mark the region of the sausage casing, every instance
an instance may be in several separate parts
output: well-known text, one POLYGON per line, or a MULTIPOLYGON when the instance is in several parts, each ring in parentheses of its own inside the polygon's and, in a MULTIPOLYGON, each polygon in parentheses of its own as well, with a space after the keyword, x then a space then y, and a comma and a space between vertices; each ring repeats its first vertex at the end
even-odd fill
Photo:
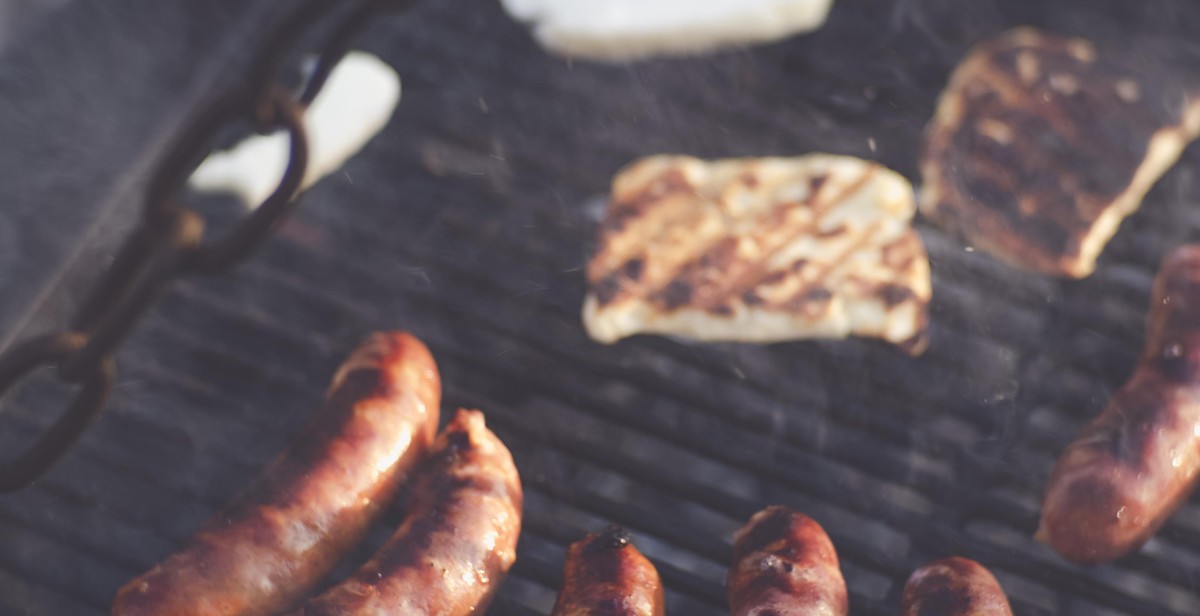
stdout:
POLYGON ((111 612, 118 616, 153 615, 229 616, 278 613, 303 597, 362 537, 405 478, 428 451, 436 432, 441 392, 438 370, 428 349, 413 336, 403 333, 376 333, 359 346, 341 366, 331 384, 322 407, 282 455, 270 464, 260 481, 229 508, 214 517, 182 549, 119 590, 111 612))
POLYGON ((589 535, 569 548, 564 569, 564 579, 551 616, 664 616, 663 588, 657 571, 653 564, 633 546, 628 532, 613 525, 601 533, 589 535))
POLYGON ((901 616, 1012 616, 1012 612, 1006 595, 996 579, 988 570, 976 561, 959 557, 953 557, 925 565, 911 575, 903 589, 901 616))
POLYGON ((484 613, 494 593, 512 565, 521 524, 522 490, 513 458, 502 442, 486 426, 482 412, 461 410, 436 440, 430 459, 423 464, 412 485, 407 517, 394 534, 367 563, 348 579, 307 602, 296 614, 307 616, 413 616, 460 616, 484 613))
POLYGON ((1045 493, 1038 536, 1067 559, 1081 563, 1109 562, 1139 547, 1152 536, 1189 495, 1200 473, 1200 246, 1186 246, 1170 254, 1161 267, 1155 283, 1143 356, 1132 377, 1117 393, 1106 408, 1066 450, 1053 471, 1045 493))
POLYGON ((848 611, 847 590, 832 541, 818 523, 807 516, 783 506, 771 506, 755 514, 746 525, 735 534, 734 559, 727 581, 729 602, 733 616, 759 616, 769 614, 804 616, 845 616, 848 611))

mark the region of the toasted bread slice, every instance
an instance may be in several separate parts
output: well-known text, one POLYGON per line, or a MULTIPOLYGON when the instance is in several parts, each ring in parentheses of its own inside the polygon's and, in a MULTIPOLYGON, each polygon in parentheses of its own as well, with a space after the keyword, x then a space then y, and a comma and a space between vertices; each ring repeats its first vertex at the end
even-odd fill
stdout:
POLYGON ((833 0, 501 0, 505 8, 515 19, 530 24, 539 43, 549 50, 562 55, 608 61, 625 61, 660 55, 692 54, 715 48, 738 44, 771 42, 795 34, 816 29, 823 25, 833 0))
POLYGON ((1081 278, 1093 272, 1097 258, 1124 218, 1138 209, 1145 194, 1200 131, 1200 99, 1190 103, 1185 89, 1165 71, 1143 64, 1136 70, 1125 65, 1127 59, 1116 54, 1104 55, 1086 40, 1057 37, 1023 27, 976 46, 954 72, 927 131, 922 167, 921 212, 980 247, 1018 267, 1054 275, 1081 278))
POLYGON ((641 332, 679 335, 704 340, 768 342, 806 338, 840 338, 851 334, 882 338, 918 355, 926 345, 927 306, 931 296, 928 258, 920 238, 909 226, 915 210, 911 185, 899 175, 876 164, 850 157, 818 154, 795 158, 732 159, 709 162, 686 156, 654 156, 634 163, 617 175, 596 251, 587 271, 590 289, 582 314, 588 333, 605 344, 641 332))

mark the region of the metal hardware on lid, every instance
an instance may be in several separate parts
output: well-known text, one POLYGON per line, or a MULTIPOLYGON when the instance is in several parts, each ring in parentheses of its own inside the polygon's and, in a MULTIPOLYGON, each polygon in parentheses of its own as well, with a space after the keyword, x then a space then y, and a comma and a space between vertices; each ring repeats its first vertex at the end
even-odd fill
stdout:
MULTIPOLYGON (((97 416, 110 394, 115 378, 115 366, 111 357, 103 357, 81 378, 82 386, 69 405, 67 411, 40 437, 36 443, 14 458, 0 465, 0 492, 17 490, 32 482, 60 458, 97 416)), ((13 386, 38 368, 57 365, 75 355, 87 345, 87 337, 73 332, 63 332, 36 337, 15 345, 0 358, 0 396, 6 394, 13 386)))
POLYGON ((308 141, 303 122, 304 108, 283 89, 278 87, 273 94, 274 122, 288 131, 290 138, 289 161, 277 188, 235 228, 224 239, 196 247, 183 264, 184 271, 206 274, 222 272, 247 256, 291 210, 295 202, 293 198, 303 182, 308 162, 308 141))
POLYGON ((348 48, 351 40, 381 9, 408 8, 412 1, 366 0, 347 10, 328 0, 310 0, 272 32, 245 80, 217 99, 186 125, 150 178, 142 220, 118 251, 111 265, 82 301, 67 330, 41 335, 14 345, 0 356, 0 398, 39 367, 56 367, 61 381, 80 385, 66 411, 26 451, 0 460, 0 492, 10 492, 29 485, 63 455, 94 420, 105 403, 116 379, 114 352, 139 320, 157 301, 180 274, 219 274, 247 257, 290 212, 307 170, 309 143, 302 116, 348 48), (213 140, 223 128, 248 120, 264 133, 282 128, 290 138, 290 160, 276 190, 224 237, 204 243, 204 217, 179 202, 189 176, 211 150, 213 140), (303 35, 335 12, 339 14, 320 50, 311 76, 300 92, 290 91, 274 81, 284 62, 303 35))

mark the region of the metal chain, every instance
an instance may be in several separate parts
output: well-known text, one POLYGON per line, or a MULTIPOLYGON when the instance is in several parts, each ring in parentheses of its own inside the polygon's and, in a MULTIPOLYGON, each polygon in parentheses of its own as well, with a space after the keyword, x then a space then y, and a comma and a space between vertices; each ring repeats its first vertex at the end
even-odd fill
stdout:
POLYGON ((142 219, 117 253, 109 268, 81 302, 67 330, 38 336, 15 345, 0 355, 0 398, 38 368, 55 367, 61 381, 79 387, 67 410, 26 450, 0 463, 0 492, 15 491, 30 484, 62 456, 96 418, 112 390, 116 375, 113 353, 179 275, 222 273, 247 257, 291 211, 308 166, 308 140, 302 116, 348 49, 352 40, 381 10, 407 8, 411 0, 364 0, 350 9, 333 0, 308 0, 270 34, 245 79, 196 116, 184 128, 154 172, 147 188, 142 219), (262 133, 283 130, 290 136, 290 160, 276 190, 221 239, 205 240, 203 217, 179 201, 188 178, 212 148, 214 139, 223 129, 248 120, 262 133), (319 50, 315 66, 301 91, 291 91, 276 82, 285 62, 304 36, 326 20, 336 20, 319 50))

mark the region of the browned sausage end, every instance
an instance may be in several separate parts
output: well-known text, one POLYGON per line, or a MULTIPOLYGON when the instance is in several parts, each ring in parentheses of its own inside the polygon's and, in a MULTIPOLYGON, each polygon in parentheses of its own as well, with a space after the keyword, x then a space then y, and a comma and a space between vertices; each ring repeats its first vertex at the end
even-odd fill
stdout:
POLYGON ((1146 346, 1137 369, 1104 410, 1065 451, 1052 472, 1043 501, 1041 523, 1037 536, 1067 559, 1086 564, 1108 562, 1139 548, 1153 535, 1190 494, 1200 476, 1200 246, 1186 246, 1167 256, 1155 281, 1148 322, 1146 346))
POLYGON ((747 524, 735 534, 734 561, 727 579, 729 603, 734 616, 751 616, 769 614, 810 614, 822 616, 845 616, 848 611, 847 590, 832 541, 818 523, 805 515, 783 506, 771 506, 754 515, 747 524))
POLYGON ((1007 597, 995 577, 984 567, 974 560, 958 557, 952 557, 926 565, 916 570, 910 577, 903 591, 901 616, 1013 616, 1007 597))
POLYGON ((119 590, 111 612, 119 616, 148 616, 152 615, 229 616, 275 614, 300 600, 364 534, 413 467, 425 456, 436 431, 441 392, 437 368, 426 346, 406 333, 381 333, 371 336, 348 357, 335 375, 323 405, 283 454, 270 465, 258 483, 224 511, 214 516, 184 547, 119 590))
POLYGON ((612 526, 602 532, 590 534, 569 548, 564 568, 564 578, 552 616, 664 616, 663 588, 656 568, 633 544, 629 533, 619 526, 612 526))
POLYGON ((306 616, 409 616, 417 614, 464 616, 483 613, 514 561, 521 524, 523 495, 518 473, 508 448, 486 427, 483 413, 461 409, 438 437, 428 460, 420 468, 411 487, 407 516, 392 537, 350 578, 307 602, 297 613, 306 616))

